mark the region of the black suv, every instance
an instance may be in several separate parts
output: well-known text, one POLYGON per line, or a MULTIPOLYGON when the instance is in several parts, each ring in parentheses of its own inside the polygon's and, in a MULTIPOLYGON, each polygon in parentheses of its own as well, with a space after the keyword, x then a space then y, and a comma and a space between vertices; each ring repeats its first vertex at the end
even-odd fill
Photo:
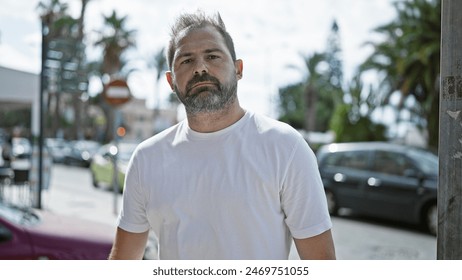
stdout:
POLYGON ((432 235, 436 235, 437 229, 437 195, 438 157, 431 152, 417 148, 389 143, 381 142, 357 142, 353 143, 335 143, 322 146, 317 153, 318 163, 328 202, 329 212, 333 215, 337 214, 338 208, 348 208, 370 216, 389 219, 404 222, 424 225, 432 235))

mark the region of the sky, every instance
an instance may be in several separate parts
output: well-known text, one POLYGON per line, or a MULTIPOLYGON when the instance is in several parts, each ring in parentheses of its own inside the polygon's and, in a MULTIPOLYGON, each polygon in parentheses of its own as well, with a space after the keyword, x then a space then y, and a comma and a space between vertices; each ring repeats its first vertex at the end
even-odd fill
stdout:
MULTIPOLYGON (((136 31, 136 47, 127 52, 128 66, 136 70, 129 75, 128 83, 133 95, 138 98, 145 98, 148 107, 166 107, 167 98, 171 91, 164 77, 157 85, 155 70, 149 68, 149 63, 156 52, 166 45, 171 24, 179 13, 200 10, 220 13, 234 41, 237 55, 244 63, 244 72, 243 79, 239 81, 238 92, 241 104, 244 108, 274 117, 278 117, 277 102, 278 88, 301 81, 306 74, 303 67, 303 57, 324 51, 333 21, 337 20, 341 42, 345 81, 350 79, 356 68, 371 53, 371 49, 363 44, 368 41, 381 39, 372 31, 375 27, 388 23, 394 19, 395 13, 391 0, 223 0, 96 0, 91 0, 87 7, 85 28, 88 60, 94 60, 101 56, 101 49, 92 47, 92 43, 96 40, 96 30, 100 30, 103 25, 103 15, 109 16, 114 9, 119 16, 127 16, 127 27, 136 31), (157 89, 160 93, 160 102, 154 97, 157 89)), ((35 73, 40 73, 40 63, 41 41, 39 16, 36 8, 40 0, 0 0, 0 66, 35 73)), ((80 0, 62 0, 69 4, 71 16, 77 17, 80 10, 80 0)), ((101 88, 100 81, 91 80, 89 94, 96 94, 101 88)))

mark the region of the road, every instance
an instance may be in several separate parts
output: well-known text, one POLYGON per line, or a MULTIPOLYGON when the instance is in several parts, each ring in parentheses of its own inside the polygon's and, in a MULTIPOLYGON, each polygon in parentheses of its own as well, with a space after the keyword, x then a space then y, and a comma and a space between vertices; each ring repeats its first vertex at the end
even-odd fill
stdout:
MULTIPOLYGON (((343 260, 436 260, 436 237, 430 235, 409 225, 405 225, 369 219, 353 215, 341 215, 333 218, 333 235, 336 248, 337 258, 343 260)), ((77 167, 70 167, 62 165, 53 165, 50 188, 42 193, 42 204, 44 209, 71 216, 103 222, 115 226, 117 216, 114 214, 121 206, 121 195, 116 196, 108 190, 96 189, 92 186, 90 173, 89 169, 77 167)), ((297 259, 297 253, 292 249, 289 259, 297 259)))

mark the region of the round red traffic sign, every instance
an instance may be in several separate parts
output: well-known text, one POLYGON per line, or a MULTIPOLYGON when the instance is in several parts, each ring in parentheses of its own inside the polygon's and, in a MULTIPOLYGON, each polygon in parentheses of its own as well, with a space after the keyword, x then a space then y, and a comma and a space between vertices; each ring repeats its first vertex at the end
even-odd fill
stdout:
POLYGON ((121 105, 127 102, 131 99, 131 95, 130 90, 126 81, 121 79, 117 79, 110 82, 104 87, 103 96, 107 103, 111 105, 116 106, 121 105))

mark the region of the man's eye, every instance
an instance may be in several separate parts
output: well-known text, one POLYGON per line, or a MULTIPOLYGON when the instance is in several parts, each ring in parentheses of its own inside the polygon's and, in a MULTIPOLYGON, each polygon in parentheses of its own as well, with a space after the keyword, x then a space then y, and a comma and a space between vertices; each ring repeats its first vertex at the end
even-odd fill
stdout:
POLYGON ((209 54, 208 59, 212 59, 211 60, 219 58, 217 55, 210 55, 209 54))
POLYGON ((182 61, 181 64, 187 64, 191 62, 193 60, 191 59, 186 59, 182 61))

